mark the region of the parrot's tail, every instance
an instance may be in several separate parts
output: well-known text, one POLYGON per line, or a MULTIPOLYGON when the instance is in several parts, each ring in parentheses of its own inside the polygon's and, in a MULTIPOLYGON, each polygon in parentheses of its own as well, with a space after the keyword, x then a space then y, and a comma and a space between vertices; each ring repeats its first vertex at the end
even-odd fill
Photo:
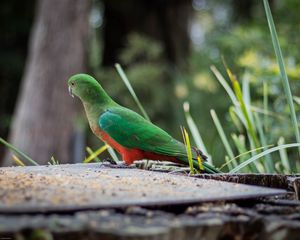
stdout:
MULTIPOLYGON (((221 173, 221 171, 220 171, 214 167, 210 165, 205 161, 207 161, 207 157, 203 152, 198 149, 194 147, 193 149, 200 158, 200 160, 202 163, 204 170, 205 173, 221 173)), ((193 160, 193 166, 196 166, 197 169, 201 171, 201 166, 200 168, 198 160, 193 160)))
POLYGON ((199 155, 202 161, 207 161, 207 157, 208 158, 202 151, 195 147, 192 147, 192 148, 195 152, 198 157, 199 155))
MULTIPOLYGON (((202 162, 203 167, 204 169, 204 173, 222 173, 221 171, 212 166, 206 162, 202 162)), ((194 166, 198 167, 196 168, 199 169, 200 169, 200 167, 197 161, 194 160, 193 162, 194 166)))

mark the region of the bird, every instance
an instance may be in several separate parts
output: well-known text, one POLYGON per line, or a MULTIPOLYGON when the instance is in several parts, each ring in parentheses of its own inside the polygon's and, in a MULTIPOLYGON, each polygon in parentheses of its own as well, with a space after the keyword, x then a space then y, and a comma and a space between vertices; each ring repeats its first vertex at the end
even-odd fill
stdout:
MULTIPOLYGON (((83 104, 88 121, 92 132, 99 138, 114 149, 121 155, 124 165, 132 165, 135 161, 144 159, 164 161, 169 161, 186 165, 189 163, 186 149, 186 145, 174 138, 165 131, 140 115, 134 111, 120 105, 113 100, 106 92, 95 78, 85 73, 79 73, 72 76, 68 79, 68 89, 72 97, 77 96, 83 104)), ((200 156, 204 170, 201 172, 210 173, 218 173, 219 171, 205 161, 207 157, 199 149, 192 148, 193 165, 200 171, 200 167, 196 158, 200 156)))

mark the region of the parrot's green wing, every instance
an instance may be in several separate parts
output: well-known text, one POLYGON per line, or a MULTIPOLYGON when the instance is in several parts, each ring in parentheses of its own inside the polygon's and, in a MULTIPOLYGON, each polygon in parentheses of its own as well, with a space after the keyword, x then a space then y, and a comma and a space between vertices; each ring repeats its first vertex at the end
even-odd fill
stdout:
POLYGON ((186 150, 184 144, 176 140, 163 130, 141 117, 140 115, 128 109, 121 107, 112 107, 102 114, 99 119, 99 124, 102 129, 111 137, 120 144, 125 147, 130 148, 137 148, 143 150, 147 152, 151 152, 159 154, 181 158, 186 158, 186 150))
MULTIPOLYGON (((143 150, 147 152, 151 152, 168 156, 173 156, 185 163, 188 164, 188 160, 185 145, 172 137, 167 133, 165 131, 146 120, 138 114, 124 107, 112 107, 107 109, 99 118, 99 125, 108 135, 121 145, 130 149, 135 148, 143 150)), ((205 162, 202 162, 206 171, 210 173, 217 173, 219 171, 205 162)), ((199 168, 197 160, 197 152, 193 149, 192 153, 194 161, 194 165, 199 168)))

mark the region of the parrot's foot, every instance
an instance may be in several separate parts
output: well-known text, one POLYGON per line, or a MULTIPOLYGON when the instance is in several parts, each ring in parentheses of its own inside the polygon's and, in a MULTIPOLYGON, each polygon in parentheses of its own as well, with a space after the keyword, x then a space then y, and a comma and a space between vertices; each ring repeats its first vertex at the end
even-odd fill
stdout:
POLYGON ((119 169, 126 168, 135 168, 135 166, 131 165, 126 165, 126 164, 122 162, 123 163, 117 163, 113 162, 115 163, 103 163, 99 166, 102 167, 119 169))
POLYGON ((118 163, 114 160, 108 157, 106 158, 102 161, 107 162, 108 162, 113 165, 117 165, 118 163))

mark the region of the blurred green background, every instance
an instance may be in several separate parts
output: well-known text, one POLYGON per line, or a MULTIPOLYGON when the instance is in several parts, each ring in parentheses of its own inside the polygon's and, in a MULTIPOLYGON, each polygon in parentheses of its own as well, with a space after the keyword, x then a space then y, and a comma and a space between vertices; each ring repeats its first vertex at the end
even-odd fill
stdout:
MULTIPOLYGON (((52 2, 51 9, 46 9, 52 0, 34 1, 13 1, 3 0, 0 4, 0 12, 2 35, 0 39, 1 52, 0 59, 0 136, 10 141, 40 163, 47 163, 52 155, 61 162, 76 162, 85 156, 84 147, 87 145, 95 149, 103 145, 95 137, 91 136, 79 102, 70 103, 80 106, 69 111, 59 110, 69 97, 66 92, 53 98, 44 93, 36 96, 34 102, 42 101, 44 105, 35 108, 23 95, 35 95, 39 88, 46 88, 45 92, 54 92, 63 87, 69 75, 82 71, 92 74, 96 77, 111 96, 119 103, 134 110, 139 111, 130 94, 114 68, 114 63, 121 63, 142 104, 153 122, 169 132, 176 138, 181 139, 180 125, 186 125, 182 104, 186 101, 190 103, 192 115, 198 127, 205 144, 216 165, 223 163, 226 153, 210 114, 210 110, 215 108, 225 132, 233 145, 230 134, 236 132, 238 136, 243 133, 243 129, 238 129, 229 114, 230 99, 211 71, 210 66, 215 65, 225 77, 227 72, 222 62, 223 57, 242 85, 245 78, 249 79, 252 105, 263 109, 263 84, 267 81, 268 107, 272 116, 267 119, 268 123, 264 126, 268 144, 276 143, 281 136, 288 142, 295 142, 288 109, 270 36, 262 1, 254 0, 228 0, 224 1, 210 0, 156 0, 152 1, 138 0, 66 1, 63 5, 57 0, 52 2), (70 62, 70 71, 57 70, 55 66, 60 65, 70 62), (51 119, 56 113, 70 115, 71 119, 51 119), (75 54, 77 47, 71 48, 70 42, 78 42, 84 51, 75 54), (33 67, 39 63, 38 69, 49 69, 38 76, 30 73, 38 70, 33 67), (65 144, 58 144, 57 140, 62 135, 66 136, 65 144), (62 48, 57 52, 53 42, 60 41, 62 48), (26 134, 20 130, 11 134, 13 128, 28 129, 26 134), (72 128, 67 128, 59 122, 67 121, 72 128), (74 67, 76 60, 80 61, 79 68, 74 67), (35 82, 31 88, 25 81, 35 82), (69 28, 75 29, 68 38, 69 28), (38 39, 41 34, 47 34, 42 40, 38 39), (43 116, 33 114, 36 111, 42 112, 43 116), (47 111, 50 102, 54 107, 47 111), (64 84, 53 84, 56 80, 64 84), (18 122, 14 118, 23 119, 18 122), (42 128, 44 133, 38 134, 42 128), (23 144, 26 140, 31 144, 23 144), (56 36, 59 31, 64 33, 56 36)), ((299 103, 300 83, 299 79, 300 67, 299 63, 300 57, 298 45, 300 38, 298 31, 300 24, 300 2, 296 0, 271 0, 270 4, 277 29, 295 101, 299 103)), ((5 165, 10 165, 11 155, 1 146, 0 155, 5 165)), ((296 149, 289 152, 291 158, 296 158, 296 149)), ((299 110, 298 103, 295 111, 299 110)))

